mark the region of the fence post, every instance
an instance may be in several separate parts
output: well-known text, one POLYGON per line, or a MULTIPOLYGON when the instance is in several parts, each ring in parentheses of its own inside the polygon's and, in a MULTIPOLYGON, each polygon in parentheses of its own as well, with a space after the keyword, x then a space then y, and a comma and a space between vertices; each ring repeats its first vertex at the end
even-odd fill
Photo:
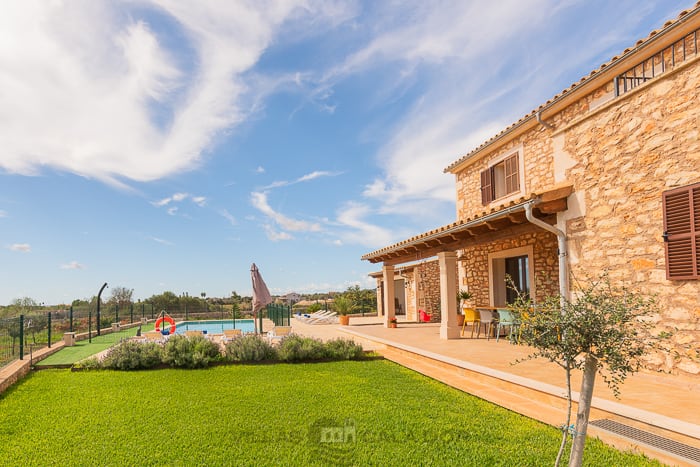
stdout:
POLYGON ((132 325, 134 321, 133 318, 133 303, 131 303, 130 306, 130 323, 132 323, 132 325))
POLYGON ((260 309, 259 322, 259 331, 261 335, 263 330, 262 324, 263 322, 263 310, 267 309, 266 308, 262 308, 260 309))
POLYGON ((73 325, 73 306, 71 305, 69 312, 69 318, 70 328, 69 326, 70 332, 74 332, 73 325))
POLYGON ((185 321, 188 321, 188 312, 187 301, 185 301, 185 321))
POLYGON ((24 352, 24 315, 20 315, 19 320, 19 348, 20 360, 23 360, 24 352))
POLYGON ((117 305, 115 305, 115 322, 118 323, 119 323, 119 306, 117 305))
POLYGON ((52 326, 51 312, 49 310, 48 315, 48 347, 51 348, 51 342, 52 334, 51 330, 52 326))
POLYGON ((89 311, 88 316, 88 327, 89 343, 91 343, 92 333, 92 321, 91 319, 92 315, 91 311, 89 311))

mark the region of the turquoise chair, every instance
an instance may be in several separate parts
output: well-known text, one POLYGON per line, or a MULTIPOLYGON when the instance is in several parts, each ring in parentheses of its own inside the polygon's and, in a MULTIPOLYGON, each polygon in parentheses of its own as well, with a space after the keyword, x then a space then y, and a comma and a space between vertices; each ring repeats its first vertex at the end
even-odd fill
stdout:
POLYGON ((515 343, 515 336, 517 336, 517 328, 519 324, 517 319, 514 313, 507 309, 502 309, 500 308, 497 310, 498 314, 498 322, 496 326, 496 341, 498 341, 500 337, 502 329, 508 327, 508 338, 511 343, 515 343))

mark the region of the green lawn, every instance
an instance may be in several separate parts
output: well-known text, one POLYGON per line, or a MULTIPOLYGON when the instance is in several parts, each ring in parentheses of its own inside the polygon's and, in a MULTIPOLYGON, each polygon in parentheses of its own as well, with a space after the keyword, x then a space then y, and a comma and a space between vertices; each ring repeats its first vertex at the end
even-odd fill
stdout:
MULTIPOLYGON (((87 340, 76 341, 76 346, 65 347, 54 354, 37 363, 36 366, 66 365, 70 365, 78 361, 96 354, 112 346, 123 338, 135 336, 138 328, 134 327, 128 329, 124 329, 119 332, 115 333, 102 334, 101 336, 93 336, 91 343, 87 340)), ((142 326, 142 333, 151 330, 155 327, 153 322, 142 326)))
MULTIPOLYGON (((384 360, 330 363, 222 366, 201 370, 165 370, 133 372, 46 370, 35 372, 0 397, 0 465, 418 465, 531 466, 552 465, 560 438, 557 430, 495 406, 384 360), (346 420, 354 422, 356 442, 323 443, 321 436, 342 431, 346 420)), ((621 453, 592 440, 586 447, 586 464, 597 466, 659 465, 642 457, 621 453)))

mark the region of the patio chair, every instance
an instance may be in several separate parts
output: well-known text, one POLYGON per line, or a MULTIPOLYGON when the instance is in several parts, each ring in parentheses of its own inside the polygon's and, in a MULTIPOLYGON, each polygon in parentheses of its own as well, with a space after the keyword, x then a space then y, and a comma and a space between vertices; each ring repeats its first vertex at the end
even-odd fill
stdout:
POLYGON ((269 343, 273 343, 280 340, 284 337, 292 333, 292 329, 291 326, 275 326, 272 330, 268 331, 267 336, 269 343))
POLYGON ((492 328, 496 325, 497 321, 497 316, 495 310, 485 309, 482 308, 477 310, 479 314, 479 323, 477 335, 477 338, 479 338, 481 331, 482 327, 485 327, 487 340, 490 339, 492 328))
POLYGON ((499 308, 497 311, 498 313, 498 322, 496 326, 496 341, 498 342, 503 328, 508 327, 509 332, 508 334, 508 338, 511 343, 515 343, 517 335, 517 331, 518 321, 515 315, 511 310, 499 308))
POLYGON ((203 331, 199 330, 186 330, 184 333, 185 337, 187 337, 204 336, 203 331))
POLYGON ((333 324, 338 322, 338 316, 337 312, 330 312, 320 317, 312 318, 306 321, 309 324, 333 324))
POLYGON ((164 339, 163 334, 158 331, 149 331, 143 334, 143 335, 148 341, 155 342, 162 342, 164 339))
POLYGON ((422 322, 430 322, 431 320, 431 315, 421 309, 420 311, 419 309, 419 321, 422 322))
POLYGON ((221 340, 224 343, 229 342, 234 339, 238 337, 242 336, 242 330, 240 329, 225 329, 224 328, 223 333, 221 340))
POLYGON ((303 322, 308 322, 312 320, 318 319, 331 314, 332 312, 328 310, 321 310, 311 314, 307 314, 295 315, 295 317, 299 320, 303 322))
POLYGON ((479 314, 474 308, 463 308, 464 316, 464 320, 461 332, 461 336, 464 337, 464 331, 467 324, 471 324, 471 338, 473 338, 474 329, 476 325, 480 323, 480 319, 479 314))

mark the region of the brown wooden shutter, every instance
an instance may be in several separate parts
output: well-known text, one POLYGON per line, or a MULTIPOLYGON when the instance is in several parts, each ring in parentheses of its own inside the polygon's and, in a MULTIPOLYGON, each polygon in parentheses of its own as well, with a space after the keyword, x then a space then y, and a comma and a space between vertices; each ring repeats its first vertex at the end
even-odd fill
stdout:
POLYGON ((700 183, 672 190, 663 193, 663 213, 667 279, 672 280, 700 279, 700 259, 698 253, 698 247, 700 243, 700 183))
POLYGON ((519 171, 518 154, 516 153, 504 160, 505 170, 505 189, 506 194, 513 193, 519 191, 519 171))
POLYGON ((481 172, 481 185, 482 205, 488 205, 494 199, 493 184, 493 179, 492 168, 490 168, 481 172))

